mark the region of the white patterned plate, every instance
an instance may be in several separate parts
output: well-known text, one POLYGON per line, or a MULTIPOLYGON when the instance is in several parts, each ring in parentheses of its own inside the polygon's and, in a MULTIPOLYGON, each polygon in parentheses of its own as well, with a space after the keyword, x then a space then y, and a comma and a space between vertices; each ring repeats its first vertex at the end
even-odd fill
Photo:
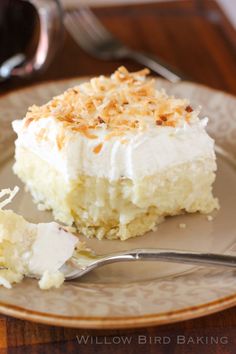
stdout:
MULTIPOLYGON (((109 265, 93 272, 77 281, 67 282, 59 289, 40 291, 35 280, 28 279, 14 286, 11 290, 0 288, 0 312, 20 318, 48 324, 85 328, 120 328, 144 326, 178 321, 203 315, 218 311, 236 304, 236 275, 234 271, 225 269, 199 268, 167 263, 134 263, 109 265)), ((217 180, 215 184, 215 195, 220 199, 221 211, 214 213, 214 221, 208 221, 206 216, 197 214, 172 217, 158 227, 157 232, 151 232, 142 237, 132 239, 124 242, 88 240, 87 244, 100 253, 140 247, 156 247, 198 251, 223 252, 233 253, 236 239, 236 171, 233 161, 227 158, 218 155, 218 165, 217 180), (186 223, 187 229, 179 229, 179 223, 186 223)), ((76 79, 47 83, 16 91, 1 97, 0 104, 0 188, 11 187, 21 184, 11 171, 13 161, 14 137, 10 124, 12 120, 24 116, 28 106, 34 104, 42 104, 53 96, 85 79, 76 79)), ((163 80, 158 80, 158 85, 166 88, 169 93, 190 98, 193 105, 203 106, 202 116, 210 116, 209 132, 216 140, 217 144, 229 152, 232 160, 236 153, 236 97, 192 83, 183 82, 175 85, 170 84, 163 80)), ((38 211, 28 194, 22 190, 11 205, 15 211, 24 215, 28 220, 37 222, 51 219, 51 213, 38 211)))

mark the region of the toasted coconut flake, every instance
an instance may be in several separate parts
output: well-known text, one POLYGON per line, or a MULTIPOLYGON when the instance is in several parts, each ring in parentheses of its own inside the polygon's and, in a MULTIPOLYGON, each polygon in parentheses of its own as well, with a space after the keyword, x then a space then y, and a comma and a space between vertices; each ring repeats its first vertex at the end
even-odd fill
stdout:
MULTIPOLYGON (((101 76, 94 78, 87 82, 73 88, 69 89, 61 95, 55 97, 49 102, 41 107, 35 106, 30 107, 26 117, 25 124, 26 128, 32 121, 49 117, 53 117, 63 123, 65 127, 72 130, 80 133, 90 139, 96 139, 97 137, 91 130, 104 129, 108 130, 107 140, 114 136, 121 136, 120 131, 124 132, 137 129, 142 131, 151 124, 152 126, 159 125, 163 127, 167 126, 174 127, 183 122, 191 123, 191 120, 195 113, 187 100, 167 96, 165 92, 156 90, 155 84, 155 80, 145 78, 150 73, 148 69, 130 73, 126 68, 122 66, 110 77, 101 76)), ((62 146, 59 141, 58 146, 62 146)))
POLYGON ((24 128, 27 128, 34 120, 34 118, 32 117, 30 117, 26 119, 24 123, 24 128))
POLYGON ((87 138, 92 139, 96 139, 99 137, 97 135, 89 133, 88 131, 84 131, 83 133, 87 138))
POLYGON ((99 115, 98 118, 97 118, 99 123, 101 124, 105 123, 105 122, 99 115))
POLYGON ((185 119, 187 123, 190 122, 191 118, 191 114, 187 113, 185 117, 185 119))
POLYGON ((166 122, 168 119, 167 115, 161 115, 160 118, 161 121, 166 122))
POLYGON ((93 150, 94 153, 97 154, 100 152, 103 146, 103 143, 101 143, 97 145, 93 150))
POLYGON ((171 127, 175 127, 176 126, 176 122, 174 121, 169 121, 165 122, 165 125, 171 127))
POLYGON ((118 131, 114 131, 110 133, 105 136, 105 141, 109 141, 111 138, 119 136, 123 136, 124 134, 124 132, 118 131))
POLYGON ((88 131, 89 128, 86 126, 80 126, 76 127, 73 127, 72 130, 75 131, 82 133, 83 135, 90 139, 97 139, 98 137, 97 135, 93 134, 88 131))
POLYGON ((65 141, 65 135, 62 131, 62 133, 58 134, 56 138, 56 143, 59 151, 60 150, 63 148, 65 141))
POLYGON ((189 105, 185 108, 186 112, 190 113, 193 112, 193 108, 189 105))

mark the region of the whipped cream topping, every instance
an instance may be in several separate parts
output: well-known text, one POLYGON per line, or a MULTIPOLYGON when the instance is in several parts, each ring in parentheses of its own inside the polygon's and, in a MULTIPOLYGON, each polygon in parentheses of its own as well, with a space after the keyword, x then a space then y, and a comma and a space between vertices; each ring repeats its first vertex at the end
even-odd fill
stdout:
POLYGON ((96 131, 98 138, 94 139, 90 139, 85 136, 66 127, 54 117, 49 117, 44 119, 34 121, 25 129, 24 120, 18 120, 13 122, 13 128, 19 137, 16 141, 16 159, 17 157, 17 148, 24 148, 28 149, 47 162, 64 176, 65 180, 76 180, 79 175, 85 175, 108 178, 110 180, 117 180, 121 178, 129 178, 134 180, 138 180, 148 176, 153 175, 170 166, 187 162, 197 159, 208 158, 215 159, 214 146, 214 140, 206 133, 205 128, 208 119, 201 120, 196 117, 194 122, 190 124, 186 123, 179 127, 159 126, 150 124, 147 129, 139 131, 130 131, 126 132, 125 137, 114 136, 110 139, 106 140, 107 132, 107 128, 104 127, 96 131), (58 137, 63 133, 64 137, 64 142, 63 146, 59 146, 57 142, 58 137), (100 150, 96 153, 97 148, 100 150))
POLYGON ((16 160, 18 148, 28 149, 47 162, 64 176, 65 180, 76 180, 79 175, 85 175, 108 178, 110 180, 117 180, 121 178, 129 178, 133 180, 138 180, 148 176, 153 175, 170 166, 204 158, 214 159, 214 141, 208 135, 205 130, 207 119, 200 120, 198 116, 200 110, 191 108, 188 100, 169 96, 162 90, 157 90, 155 81, 146 79, 147 69, 132 74, 122 67, 109 77, 100 76, 73 88, 54 98, 43 106, 34 106, 30 107, 24 119, 13 122, 13 128, 18 136, 16 143, 16 160))

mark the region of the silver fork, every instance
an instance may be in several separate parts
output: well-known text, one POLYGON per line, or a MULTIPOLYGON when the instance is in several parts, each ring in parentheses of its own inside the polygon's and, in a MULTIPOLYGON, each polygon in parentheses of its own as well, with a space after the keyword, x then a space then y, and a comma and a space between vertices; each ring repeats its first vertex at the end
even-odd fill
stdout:
POLYGON ((74 256, 62 266, 60 270, 64 273, 66 280, 70 280, 81 277, 85 274, 90 272, 95 269, 104 265, 118 262, 131 261, 161 261, 177 263, 181 263, 202 266, 218 266, 232 268, 236 269, 236 256, 210 253, 203 253, 183 251, 178 251, 166 249, 136 249, 132 250, 102 255, 97 255, 90 250, 80 251, 77 256, 74 256))
POLYGON ((68 11, 65 15, 64 22, 67 29, 77 43, 87 52, 93 56, 105 60, 129 58, 134 60, 149 68, 158 74, 162 76, 171 82, 175 83, 181 80, 181 78, 174 69, 169 66, 160 59, 149 54, 135 51, 125 46, 107 30, 89 8, 85 7, 80 9, 68 11))

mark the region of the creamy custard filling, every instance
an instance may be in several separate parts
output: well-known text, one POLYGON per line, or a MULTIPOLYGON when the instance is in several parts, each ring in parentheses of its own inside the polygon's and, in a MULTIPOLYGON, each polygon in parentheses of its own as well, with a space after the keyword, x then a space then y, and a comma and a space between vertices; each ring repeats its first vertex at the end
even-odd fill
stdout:
POLYGON ((125 178, 118 181, 110 181, 105 178, 81 175, 78 179, 68 181, 46 162, 28 150, 19 148, 18 153, 23 155, 18 158, 13 170, 20 177, 32 194, 35 201, 44 209, 52 209, 56 219, 69 225, 75 224, 78 230, 88 237, 96 236, 100 239, 104 237, 112 239, 119 238, 123 240, 135 236, 140 235, 156 227, 154 226, 163 221, 164 216, 171 215, 177 215, 184 212, 198 212, 207 213, 218 207, 218 202, 212 195, 212 183, 214 182, 216 165, 214 160, 202 158, 190 163, 175 165, 170 168, 137 181, 125 178))

